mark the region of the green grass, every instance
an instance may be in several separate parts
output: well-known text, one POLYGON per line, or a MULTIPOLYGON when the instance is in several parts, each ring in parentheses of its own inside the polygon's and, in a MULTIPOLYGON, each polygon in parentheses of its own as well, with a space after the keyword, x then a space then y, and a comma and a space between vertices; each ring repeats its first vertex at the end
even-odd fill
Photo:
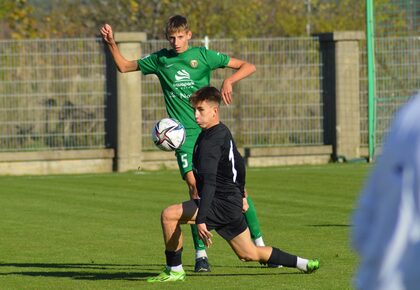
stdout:
MULTIPOLYGON (((183 201, 187 196, 186 188, 177 171, 162 171, 158 172, 138 172, 90 175, 0 177, 0 213, 0 289, 161 289, 163 285, 150 285, 145 282, 146 277, 157 274, 165 263, 163 242, 159 216, 162 209, 169 204, 183 201)), ((350 218, 359 192, 370 167, 365 164, 332 164, 320 166, 296 166, 290 167, 249 169, 247 173, 247 188, 255 203, 266 243, 303 257, 320 257, 321 269, 313 275, 300 274, 296 269, 269 269, 260 267, 258 263, 244 263, 239 261, 225 241, 215 234, 214 245, 207 251, 214 270, 208 274, 194 274, 193 269, 193 250, 189 227, 182 226, 185 233, 183 263, 188 276, 186 282, 164 285, 168 289, 351 289, 351 279, 357 264, 357 257, 349 246, 350 218)))

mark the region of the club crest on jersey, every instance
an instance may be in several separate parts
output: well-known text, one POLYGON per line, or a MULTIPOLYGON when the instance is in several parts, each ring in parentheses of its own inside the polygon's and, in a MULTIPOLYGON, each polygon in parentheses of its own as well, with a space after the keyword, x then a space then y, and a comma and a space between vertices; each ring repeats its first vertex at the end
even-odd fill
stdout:
POLYGON ((198 65, 198 61, 196 60, 192 60, 190 61, 190 65, 192 68, 196 68, 198 65))

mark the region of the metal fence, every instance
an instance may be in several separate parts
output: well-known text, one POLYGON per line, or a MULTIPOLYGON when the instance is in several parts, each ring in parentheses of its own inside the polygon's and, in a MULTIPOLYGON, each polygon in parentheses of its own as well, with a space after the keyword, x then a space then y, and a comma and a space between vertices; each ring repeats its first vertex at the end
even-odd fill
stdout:
POLYGON ((376 128, 376 144, 381 145, 388 130, 389 124, 396 110, 412 96, 420 87, 420 41, 418 37, 389 37, 385 38, 380 38, 376 39, 376 128))
POLYGON ((376 34, 378 37, 397 36, 412 36, 418 34, 420 27, 420 2, 416 0, 389 0, 385 1, 375 1, 376 34))
MULTIPOLYGON (((107 100, 104 46, 99 39, 63 39, 61 40, 48 40, 0 41, 0 151, 17 151, 63 149, 106 148, 106 108, 107 100)), ((278 146, 323 144, 322 120, 323 118, 321 94, 319 41, 315 38, 278 38, 274 39, 251 39, 235 41, 225 39, 208 41, 209 48, 223 52, 235 57, 249 61, 257 66, 257 73, 234 86, 234 104, 222 110, 222 119, 232 130, 239 144, 243 146, 278 146)), ((150 137, 150 130, 155 122, 166 115, 165 108, 160 86, 155 76, 144 76, 142 84, 143 147, 147 150, 154 149, 150 137)), ((149 41, 143 44, 142 51, 147 54, 167 46, 167 41, 149 41)), ((220 87, 222 80, 234 71, 226 69, 214 71, 212 78, 212 85, 220 87)), ((192 45, 204 45, 201 41, 197 40, 192 45)))
MULTIPOLYGON (((256 65, 258 72, 234 86, 234 104, 222 109, 222 119, 231 129, 239 145, 247 147, 270 146, 315 145, 323 145, 323 115, 322 92, 320 75, 321 63, 318 38, 285 38, 233 40, 209 40, 208 48, 226 53, 230 56, 246 60, 256 65)), ((142 112, 143 120, 143 148, 148 149, 154 149, 149 132, 154 122, 166 115, 162 94, 157 78, 153 76, 145 76, 143 84, 142 112)), ((213 72, 211 84, 219 88, 223 79, 234 72, 229 69, 220 69, 213 72)), ((142 50, 147 54, 167 46, 167 41, 148 41, 142 50)), ((203 41, 195 41, 193 45, 204 45, 203 41)))
POLYGON ((106 104, 105 67, 103 44, 96 39, 58 39, 54 40, 30 40, 16 41, 10 40, 0 41, 0 151, 18 151, 60 149, 105 148, 105 108, 106 104))
MULTIPOLYGON (((16 151, 93 148, 106 148, 106 115, 108 98, 104 46, 98 38, 82 39, 0 41, 0 151, 16 151)), ((248 39, 242 40, 215 39, 208 42, 209 48, 256 64, 257 72, 234 86, 234 105, 222 108, 222 119, 232 130, 239 145, 249 147, 270 146, 320 145, 324 143, 321 62, 319 42, 316 37, 297 38, 248 39)), ((420 87, 418 67, 420 63, 420 41, 418 37, 383 37, 376 40, 377 52, 377 125, 378 143, 380 143, 395 110, 420 87)), ((144 76, 142 82, 143 149, 155 150, 150 138, 150 131, 155 121, 167 115, 159 83, 155 76, 144 76)), ((367 88, 365 43, 361 42, 360 98, 361 114, 360 124, 362 145, 367 145, 367 88)), ((142 44, 142 53, 147 54, 167 46, 167 41, 148 41, 142 44)), ((222 80, 234 71, 228 69, 220 69, 213 72, 212 85, 220 87, 222 80)), ((205 45, 201 40, 195 40, 192 45, 205 45)))
POLYGON ((367 64, 366 41, 364 40, 359 42, 360 60, 360 73, 359 78, 360 84, 359 89, 360 89, 359 93, 360 99, 359 98, 360 106, 360 145, 367 148, 369 140, 368 136, 369 132, 368 131, 368 87, 367 64))
POLYGON ((375 131, 376 147, 380 147, 388 131, 389 125, 394 115, 395 111, 420 89, 419 64, 420 66, 420 40, 418 36, 420 29, 420 2, 409 0, 390 0, 376 3, 375 12, 375 73, 376 93, 374 97, 376 114, 375 119, 375 131))
MULTIPOLYGON (((406 36, 401 37, 379 37, 375 39, 376 67, 375 65, 376 79, 376 95, 375 99, 376 113, 376 130, 375 135, 377 147, 381 146, 386 135, 391 121, 398 108, 403 104, 420 89, 420 40, 418 37, 406 36)), ((360 122, 361 130, 361 143, 364 147, 368 145, 368 111, 367 74, 366 43, 361 41, 361 47, 360 96, 360 106, 361 118, 360 122)))

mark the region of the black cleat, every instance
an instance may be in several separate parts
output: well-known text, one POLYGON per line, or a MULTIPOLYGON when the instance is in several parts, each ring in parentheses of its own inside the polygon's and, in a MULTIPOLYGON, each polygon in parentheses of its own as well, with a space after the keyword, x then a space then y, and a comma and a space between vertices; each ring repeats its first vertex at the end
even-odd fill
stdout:
POLYGON ((195 265, 194 272, 211 272, 211 268, 209 263, 207 257, 202 257, 195 260, 195 265))
POLYGON ((284 266, 275 264, 268 263, 267 266, 269 268, 281 268, 284 266))
POLYGON ((271 263, 259 262, 261 266, 264 266, 262 267, 266 266, 268 268, 282 268, 283 266, 284 265, 273 264, 271 263))

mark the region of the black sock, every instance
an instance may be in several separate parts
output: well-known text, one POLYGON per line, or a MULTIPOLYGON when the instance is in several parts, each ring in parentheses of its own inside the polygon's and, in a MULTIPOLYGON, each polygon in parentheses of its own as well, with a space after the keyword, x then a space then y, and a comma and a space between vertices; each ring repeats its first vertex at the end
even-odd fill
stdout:
POLYGON ((166 261, 167 266, 177 266, 182 264, 182 252, 183 248, 182 248, 177 251, 165 251, 166 261))
POLYGON ((280 265, 287 267, 294 267, 295 269, 297 262, 297 256, 284 252, 277 248, 273 247, 273 249, 270 257, 267 263, 271 264, 280 265))

